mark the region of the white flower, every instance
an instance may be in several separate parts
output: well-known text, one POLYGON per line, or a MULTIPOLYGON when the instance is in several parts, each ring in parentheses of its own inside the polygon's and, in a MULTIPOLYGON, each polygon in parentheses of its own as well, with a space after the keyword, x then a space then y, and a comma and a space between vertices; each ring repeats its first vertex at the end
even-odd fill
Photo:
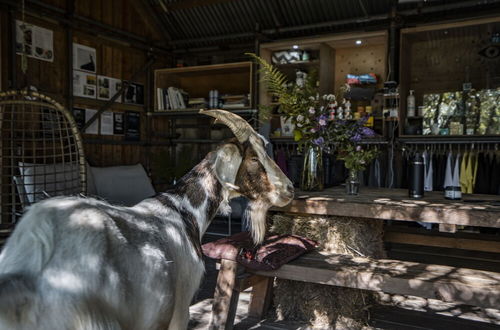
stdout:
POLYGON ((310 96, 309 99, 311 101, 315 101, 315 97, 314 96, 310 96))
POLYGON ((314 114, 315 112, 315 111, 314 107, 310 107, 308 110, 310 114, 314 114))
POLYGON ((296 119, 298 122, 302 122, 304 120, 304 116, 302 115, 298 115, 296 119))

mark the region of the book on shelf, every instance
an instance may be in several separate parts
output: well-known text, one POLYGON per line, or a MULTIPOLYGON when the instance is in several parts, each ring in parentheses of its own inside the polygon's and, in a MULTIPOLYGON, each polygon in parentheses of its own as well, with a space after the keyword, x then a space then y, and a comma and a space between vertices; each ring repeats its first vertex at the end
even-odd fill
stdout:
POLYGON ((222 108, 224 109, 231 110, 242 109, 248 107, 249 102, 249 98, 245 95, 243 94, 239 94, 241 95, 224 95, 220 97, 223 103, 222 108))
POLYGON ((167 88, 157 88, 157 111, 177 110, 186 109, 189 100, 189 96, 187 92, 183 91, 182 89, 176 88, 171 86, 167 88))

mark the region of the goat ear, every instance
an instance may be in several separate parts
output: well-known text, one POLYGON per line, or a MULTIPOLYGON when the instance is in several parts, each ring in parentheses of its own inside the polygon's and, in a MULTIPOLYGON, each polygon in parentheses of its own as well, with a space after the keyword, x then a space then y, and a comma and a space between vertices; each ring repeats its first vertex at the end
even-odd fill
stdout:
POLYGON ((215 172, 217 178, 220 183, 226 188, 230 190, 237 191, 239 190, 239 187, 234 184, 238 170, 240 166, 242 161, 242 157, 239 150, 237 146, 233 144, 225 144, 217 150, 214 164, 215 172))

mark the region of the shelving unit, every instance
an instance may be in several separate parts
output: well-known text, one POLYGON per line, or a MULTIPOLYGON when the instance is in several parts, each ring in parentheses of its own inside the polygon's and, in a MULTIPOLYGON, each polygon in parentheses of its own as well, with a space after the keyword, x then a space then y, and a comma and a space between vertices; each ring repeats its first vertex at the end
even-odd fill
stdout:
MULTIPOLYGON (((271 63, 272 55, 275 51, 291 50, 295 44, 299 49, 309 52, 312 56, 310 61, 300 61, 287 64, 276 64, 275 66, 285 74, 291 82, 295 80, 295 71, 299 69, 308 72, 315 70, 318 74, 320 95, 325 94, 337 94, 346 81, 347 73, 355 74, 374 73, 378 76, 378 82, 374 89, 378 89, 382 87, 387 74, 387 35, 385 31, 327 36, 318 38, 298 39, 262 44, 260 48, 260 56, 271 63), (361 39, 361 45, 355 43, 361 39)), ((382 111, 382 104, 368 101, 352 101, 351 109, 356 110, 357 106, 371 105, 374 109, 381 112, 376 114, 377 122, 381 132, 383 131, 382 111)), ((272 107, 275 114, 278 103, 272 102, 272 98, 267 91, 264 84, 259 85, 259 104, 272 107)), ((279 116, 273 116, 271 123, 263 127, 262 132, 275 139, 273 132, 281 126, 279 116)))
MULTIPOLYGON (((211 126, 212 118, 204 115, 199 114, 199 108, 193 108, 158 111, 157 97, 155 97, 154 110, 147 113, 149 122, 152 129, 151 143, 164 140, 165 136, 169 137, 170 146, 168 151, 169 157, 168 162, 180 168, 186 167, 185 171, 191 168, 212 149, 214 145, 234 135, 223 125, 211 126), (181 154, 183 159, 188 159, 190 164, 180 164, 181 154)), ((248 95, 249 103, 247 107, 240 109, 228 110, 245 118, 256 128, 258 111, 254 108, 253 85, 253 75, 252 62, 240 62, 223 64, 160 69, 154 71, 155 95, 157 88, 164 88, 173 87, 181 89, 188 93, 190 98, 203 98, 208 99, 210 90, 218 90, 220 96, 227 94, 236 95, 248 95)))
MULTIPOLYGON (((423 96, 427 94, 441 94, 447 92, 459 92, 463 94, 464 84, 470 84, 474 90, 491 89, 500 87, 500 82, 497 77, 498 59, 490 58, 480 54, 492 44, 493 33, 500 28, 500 17, 494 17, 486 18, 450 23, 414 27, 401 30, 400 55, 400 83, 399 88, 401 96, 400 122, 406 124, 400 126, 400 136, 406 137, 408 132, 414 132, 415 128, 405 129, 405 125, 409 125, 423 127, 423 117, 406 118, 406 100, 410 90, 414 90, 416 109, 423 104, 423 96)), ((480 140, 481 135, 466 135, 466 123, 463 115, 457 115, 464 126, 464 142, 468 141, 473 142, 480 140)), ((435 138, 439 141, 443 136, 435 135, 418 135, 411 138, 435 138)), ((457 135, 444 136, 445 138, 456 139, 457 135)), ((464 115, 467 110, 463 101, 464 115)))

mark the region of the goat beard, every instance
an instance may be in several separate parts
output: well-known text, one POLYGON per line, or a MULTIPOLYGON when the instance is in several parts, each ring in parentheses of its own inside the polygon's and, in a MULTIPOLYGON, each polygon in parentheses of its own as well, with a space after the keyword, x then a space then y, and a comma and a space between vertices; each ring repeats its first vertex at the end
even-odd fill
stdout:
POLYGON ((259 199, 255 200, 250 200, 246 210, 245 218, 249 221, 251 233, 253 240, 255 244, 259 244, 263 242, 266 232, 266 226, 267 212, 272 204, 268 201, 264 199, 259 199))

